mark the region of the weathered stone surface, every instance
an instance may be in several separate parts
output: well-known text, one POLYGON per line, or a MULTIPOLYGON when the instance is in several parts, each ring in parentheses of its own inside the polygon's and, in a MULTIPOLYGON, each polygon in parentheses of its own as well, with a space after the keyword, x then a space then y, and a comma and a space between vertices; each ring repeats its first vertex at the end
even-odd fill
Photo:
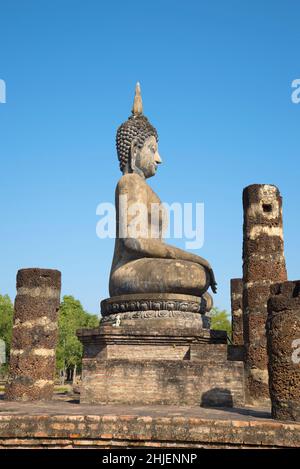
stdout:
POLYGON ((29 400, 51 399, 53 391, 55 368, 55 350, 57 342, 57 317, 60 301, 61 275, 59 271, 47 269, 32 268, 20 270, 17 275, 17 295, 15 301, 14 323, 10 359, 9 378, 6 388, 5 399, 10 400, 29 400))
MULTIPOLYGON (((262 307, 266 308, 265 307, 268 298, 270 293, 270 283, 268 279, 267 283, 263 282, 256 281, 253 283, 247 283, 243 291, 244 299, 244 303, 251 306, 251 314, 262 314, 262 307), (264 303, 261 301, 265 299, 264 303)), ((246 312, 247 315, 248 308, 246 312)))
POLYGON ((245 283, 250 283, 255 280, 257 282, 263 282, 267 280, 271 283, 269 284, 276 282, 279 278, 280 280, 286 275, 283 275, 283 270, 282 261, 284 261, 283 257, 278 255, 276 256, 273 255, 263 256, 260 258, 255 258, 253 254, 251 260, 249 258, 244 261, 244 269, 245 273, 244 280, 245 283))
POLYGON ((283 420, 293 420, 300 421, 300 281, 289 281, 276 284, 271 287, 271 296, 268 303, 268 318, 266 328, 267 333, 268 353, 269 362, 268 366, 269 372, 269 381, 270 393, 272 404, 272 414, 273 418, 283 420))
POLYGON ((119 359, 100 360, 84 359, 83 385, 81 389, 81 403, 111 404, 116 403, 120 404, 177 405, 199 405, 222 406, 244 405, 243 362, 228 362, 221 353, 221 360, 214 351, 214 360, 208 361, 199 359, 193 361, 187 360, 149 360, 119 359))
POLYGON ((117 327, 124 326, 126 327, 131 326, 135 331, 152 330, 159 330, 161 334, 162 330, 176 329, 194 329, 196 334, 196 331, 201 332, 203 328, 209 328, 210 319, 204 314, 212 308, 212 298, 207 292, 201 297, 197 297, 188 295, 170 294, 163 293, 159 294, 148 294, 125 295, 117 297, 112 297, 101 302, 101 314, 103 318, 101 322, 101 329, 105 326, 113 325, 117 327))
POLYGON ((270 237, 267 233, 263 233, 253 239, 249 237, 248 241, 244 249, 244 253, 245 257, 253 255, 259 256, 260 254, 264 255, 276 255, 283 252, 284 248, 284 242, 281 236, 275 235, 270 237))
POLYGON ((243 345, 243 283, 242 279, 231 279, 231 303, 232 325, 232 341, 234 345, 243 345))
MULTIPOLYGON (((246 320, 248 326, 244 330, 244 338, 247 343, 251 342, 252 346, 248 348, 247 357, 248 357, 252 354, 253 350, 262 345, 263 349, 267 350, 266 349, 266 337, 265 332, 266 316, 264 312, 255 312, 255 311, 250 314, 245 314, 244 321, 246 320)), ((259 361, 263 360, 262 364, 263 363, 267 363, 267 357, 266 353, 262 350, 262 355, 259 361)))
POLYGON ((53 381, 53 371, 55 368, 55 350, 49 349, 40 349, 34 348, 21 354, 17 353, 20 351, 12 349, 10 364, 10 372, 13 377, 13 387, 18 382, 24 382, 29 381, 33 384, 38 381, 39 382, 46 380, 53 381), (23 371, 27 373, 19 374, 23 371), (51 356, 47 355, 51 352, 51 356))
MULTIPOLYGON (((199 313, 178 312, 183 315, 188 314, 194 318, 172 317, 159 317, 139 318, 132 320, 123 320, 122 314, 117 315, 122 318, 114 324, 101 321, 100 327, 92 330, 83 329, 76 332, 84 347, 83 370, 81 392, 81 402, 132 403, 167 404, 175 403, 200 405, 203 397, 207 405, 231 405, 235 402, 243 403, 244 383, 243 361, 241 356, 228 356, 226 331, 212 331, 202 325, 204 316, 199 313)), ((164 311, 168 314, 173 311, 164 311)), ((153 304, 157 304, 152 298, 153 304)), ((175 298, 179 300, 179 295, 175 298)))
POLYGON ((161 406, 120 406, 78 405, 67 402, 36 403, 0 402, 0 448, 125 448, 267 448, 300 448, 300 424, 275 421, 270 419, 270 413, 261 409, 216 409, 199 407, 161 406))
MULTIPOLYGON (((61 289, 61 272, 57 270, 51 269, 31 268, 26 269, 20 269, 17 274, 17 278, 16 283, 18 292, 22 287, 34 289, 41 289, 44 293, 44 289, 46 289, 46 293, 45 296, 47 296, 47 290, 50 298, 53 294, 54 296, 53 290, 61 289)), ((32 290, 33 294, 35 293, 35 290, 32 290)))
MULTIPOLYGON (((122 326, 116 327, 108 325, 93 329, 82 329, 77 331, 77 335, 84 346, 84 358, 101 359, 127 359, 142 360, 146 359, 161 360, 193 360, 196 349, 198 354, 201 352, 202 359, 208 358, 212 362, 218 349, 217 345, 222 345, 227 351, 227 338, 223 331, 211 331, 207 329, 202 331, 201 335, 193 328, 183 330, 179 327, 175 328, 164 328, 163 331, 158 327, 144 328, 144 321, 139 324, 141 326, 134 329, 130 326, 122 326)), ((225 358, 228 352, 224 352, 225 358)))
POLYGON ((267 317, 267 303, 270 292, 270 285, 275 282, 284 281, 287 277, 283 247, 282 212, 282 201, 279 191, 275 186, 254 184, 245 188, 243 192, 244 224, 243 259, 243 332, 245 348, 246 394, 248 402, 255 403, 269 398, 268 376, 265 325, 267 317))
MULTIPOLYGON (((163 293, 147 294, 144 293, 140 294, 134 294, 108 298, 101 302, 101 314, 104 318, 109 315, 128 312, 132 313, 133 312, 154 311, 158 312, 160 311, 201 313, 203 314, 211 309, 213 304, 211 296, 207 293, 202 296, 195 296, 172 293, 163 293)), ((136 316, 138 319, 139 315, 136 316)))
POLYGON ((31 327, 24 327, 23 323, 19 323, 15 325, 13 332, 13 340, 12 342, 13 348, 20 349, 36 348, 55 349, 57 342, 57 325, 55 322, 51 324, 51 328, 46 325, 34 325, 31 327))
POLYGON ((55 323, 56 319, 57 299, 57 295, 58 289, 54 289, 55 297, 31 296, 32 295, 23 294, 17 295, 15 301, 15 311, 18 311, 18 318, 17 318, 20 322, 25 323, 29 317, 31 321, 36 320, 37 324, 42 318, 48 318, 48 320, 55 323))

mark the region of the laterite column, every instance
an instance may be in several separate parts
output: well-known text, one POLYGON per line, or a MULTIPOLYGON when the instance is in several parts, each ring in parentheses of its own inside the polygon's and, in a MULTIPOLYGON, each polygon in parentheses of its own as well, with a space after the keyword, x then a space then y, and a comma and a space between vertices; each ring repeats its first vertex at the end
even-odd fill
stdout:
POLYGON ((266 339, 265 327, 267 316, 267 303, 270 293, 270 287, 273 283, 285 281, 287 277, 284 253, 284 248, 282 218, 282 200, 278 188, 272 185, 261 185, 255 184, 245 188, 243 192, 244 224, 243 257, 243 310, 245 355, 246 389, 246 397, 248 402, 253 404, 266 401, 269 397, 266 339))
POLYGON ((232 325, 232 341, 234 345, 239 345, 239 346, 243 345, 243 287, 243 283, 242 279, 231 279, 231 303, 232 325))
POLYGON ((272 405, 272 417, 275 419, 300 421, 300 281, 288 281, 280 284, 276 284, 271 287, 271 296, 268 303, 268 317, 266 330, 267 332, 269 380, 270 394, 272 405))
POLYGON ((61 273, 56 270, 32 268, 19 270, 17 276, 17 295, 15 300, 13 334, 10 356, 9 378, 5 396, 6 400, 21 400, 25 401, 40 400, 48 400, 52 398, 55 372, 55 352, 57 340, 58 313, 60 302, 61 280, 61 273))

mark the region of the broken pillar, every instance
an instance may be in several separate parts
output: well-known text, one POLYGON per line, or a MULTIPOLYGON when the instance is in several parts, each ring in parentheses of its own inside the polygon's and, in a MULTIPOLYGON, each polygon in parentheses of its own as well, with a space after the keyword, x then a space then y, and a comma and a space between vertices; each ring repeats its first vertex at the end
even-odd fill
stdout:
POLYGON ((17 295, 15 301, 13 330, 9 368, 9 376, 5 396, 6 400, 19 400, 26 401, 51 399, 54 385, 55 367, 55 352, 57 343, 58 327, 58 312, 60 303, 61 273, 56 270, 33 268, 18 270, 17 279, 17 295))
POLYGON ((242 279, 238 278, 236 279, 231 279, 231 303, 232 325, 232 341, 233 345, 243 346, 243 315, 242 317, 243 309, 243 283, 242 279))
POLYGON ((287 282, 276 284, 271 287, 271 294, 268 304, 268 318, 266 328, 267 336, 267 340, 269 379, 269 386, 272 405, 272 415, 273 419, 300 421, 300 281, 287 281, 287 282))
POLYGON ((264 402, 269 399, 266 339, 265 327, 267 316, 267 303, 270 292, 270 285, 276 282, 281 282, 287 280, 287 275, 284 254, 284 248, 282 218, 282 200, 278 188, 273 185, 263 185, 255 184, 245 188, 243 192, 244 223, 243 254, 243 321, 245 353, 246 397, 248 403, 255 403, 264 402))

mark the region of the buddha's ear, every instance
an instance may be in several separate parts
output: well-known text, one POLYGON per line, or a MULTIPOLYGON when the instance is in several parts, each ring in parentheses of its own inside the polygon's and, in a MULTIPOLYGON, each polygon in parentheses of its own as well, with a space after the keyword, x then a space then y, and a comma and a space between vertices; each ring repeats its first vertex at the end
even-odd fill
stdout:
POLYGON ((129 166, 130 170, 133 172, 135 172, 136 168, 136 160, 138 152, 138 143, 137 139, 133 139, 131 143, 130 153, 129 166))

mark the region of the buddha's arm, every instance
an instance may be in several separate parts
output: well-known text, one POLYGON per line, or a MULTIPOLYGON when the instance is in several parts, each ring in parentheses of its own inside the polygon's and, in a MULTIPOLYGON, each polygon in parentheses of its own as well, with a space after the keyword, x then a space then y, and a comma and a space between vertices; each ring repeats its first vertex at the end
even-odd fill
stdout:
POLYGON ((208 261, 197 255, 185 251, 181 249, 167 244, 158 239, 148 238, 126 238, 123 240, 126 249, 138 258, 141 257, 162 258, 188 261, 196 263, 204 267, 209 273, 211 278, 211 282, 210 284, 214 293, 216 293, 216 283, 214 273, 208 261))
POLYGON ((159 239, 151 238, 124 238, 124 244, 127 250, 133 252, 141 254, 142 257, 163 258, 181 260, 193 262, 199 264, 208 269, 212 268, 208 262, 208 261, 192 253, 190 253, 174 246, 165 243, 159 239))
MULTIPOLYGON (((213 271, 209 263, 201 257, 165 243, 161 240, 156 238, 131 237, 129 236, 122 239, 125 250, 132 255, 130 256, 137 259, 142 257, 157 258, 161 258, 188 261, 193 262, 202 266, 209 272, 211 280, 211 286, 213 291, 216 292, 216 284, 213 271)), ((147 191, 145 182, 136 174, 130 174, 122 177, 118 184, 116 194, 117 198, 122 195, 126 196, 126 198, 128 205, 128 211, 125 218, 127 222, 127 233, 130 233, 132 228, 131 224, 135 221, 135 210, 131 210, 131 206, 142 203, 147 204, 147 191)))

